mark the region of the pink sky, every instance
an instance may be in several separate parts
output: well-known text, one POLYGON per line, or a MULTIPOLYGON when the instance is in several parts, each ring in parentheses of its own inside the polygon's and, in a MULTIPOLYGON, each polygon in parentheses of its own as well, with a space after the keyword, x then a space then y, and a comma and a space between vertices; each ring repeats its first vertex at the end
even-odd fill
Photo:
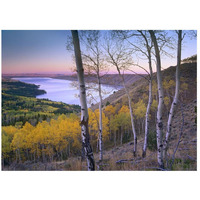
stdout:
MULTIPOLYGON (((66 46, 67 34, 69 34, 69 31, 34 31, 2 31, 2 74, 25 73, 64 73, 62 74, 70 73, 74 65, 71 53, 66 50, 66 46)), ((182 59, 196 54, 197 50, 197 44, 196 40, 189 40, 189 39, 184 42, 182 53, 182 59)), ((162 58, 162 68, 167 68, 167 67, 176 65, 176 54, 173 58, 162 58)), ((138 64, 144 67, 148 70, 148 64, 147 60, 140 60, 138 64)), ((131 68, 137 73, 145 73, 143 70, 137 67, 131 68)), ((113 66, 108 73, 118 73, 113 66)), ((152 70, 155 72, 155 62, 152 70)))

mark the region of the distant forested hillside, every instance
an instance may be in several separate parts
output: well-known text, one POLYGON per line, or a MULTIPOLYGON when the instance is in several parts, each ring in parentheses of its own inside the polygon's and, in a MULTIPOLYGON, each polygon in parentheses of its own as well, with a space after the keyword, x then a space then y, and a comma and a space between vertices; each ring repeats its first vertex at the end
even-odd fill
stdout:
POLYGON ((33 84, 29 84, 14 80, 8 79, 3 78, 2 83, 2 93, 12 95, 24 96, 29 97, 36 97, 38 95, 44 94, 47 92, 44 90, 39 89, 39 86, 33 84))
POLYGON ((47 93, 43 90, 38 90, 39 87, 33 84, 29 84, 23 83, 19 81, 15 81, 8 79, 3 79, 2 82, 2 126, 14 125, 19 122, 23 125, 27 121, 33 125, 36 125, 40 121, 49 119, 59 114, 76 113, 80 112, 80 105, 70 105, 60 102, 55 102, 45 99, 36 99, 35 96, 37 95, 47 93))

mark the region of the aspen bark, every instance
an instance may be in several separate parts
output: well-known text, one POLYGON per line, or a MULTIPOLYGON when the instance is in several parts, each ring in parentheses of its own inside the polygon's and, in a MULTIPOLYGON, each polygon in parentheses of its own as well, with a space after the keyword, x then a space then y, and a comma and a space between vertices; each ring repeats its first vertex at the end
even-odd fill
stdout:
POLYGON ((81 109, 81 121, 80 126, 81 124, 82 143, 85 152, 86 160, 87 158, 88 171, 92 171, 95 170, 95 165, 93 153, 92 148, 90 142, 89 131, 88 126, 88 122, 89 118, 88 113, 86 98, 86 93, 84 77, 84 70, 83 68, 81 54, 79 41, 78 32, 79 31, 75 30, 70 32, 72 32, 72 33, 74 48, 75 55, 76 61, 77 72, 79 85, 79 90, 81 109))
POLYGON ((153 73, 152 68, 151 57, 151 53, 149 47, 147 47, 148 51, 149 67, 150 74, 149 87, 149 95, 147 108, 146 112, 145 121, 145 137, 144 141, 143 152, 142 156, 145 157, 146 155, 147 144, 148 140, 149 130, 149 118, 150 110, 152 102, 152 75, 153 73))
POLYGON ((100 72, 105 68, 104 63, 102 57, 103 53, 102 55, 101 47, 99 43, 101 39, 100 35, 100 31, 85 31, 88 32, 88 36, 86 33, 85 37, 86 37, 84 42, 89 52, 85 54, 83 54, 83 58, 85 62, 85 64, 89 70, 89 72, 95 73, 97 77, 98 84, 99 100, 99 114, 98 127, 98 131, 99 137, 98 135, 99 151, 99 159, 100 161, 103 160, 103 137, 102 114, 102 98, 101 79, 100 72))
POLYGON ((177 57, 176 75, 176 83, 175 94, 171 106, 168 119, 166 135, 164 142, 163 147, 164 158, 166 158, 166 155, 168 147, 169 139, 171 132, 172 121, 174 116, 174 112, 178 102, 179 93, 180 83, 180 72, 181 56, 181 52, 182 34, 182 30, 179 30, 178 33, 178 40, 177 57))
POLYGON ((161 65, 160 54, 158 46, 156 37, 154 33, 154 31, 150 30, 149 32, 151 36, 152 41, 154 45, 155 52, 156 58, 157 78, 158 90, 158 96, 159 102, 158 100, 157 116, 156 123, 157 141, 157 155, 158 163, 160 168, 164 168, 163 157, 163 141, 162 143, 163 135, 163 122, 162 118, 163 112, 163 103, 164 105, 163 96, 163 89, 162 82, 161 69, 161 65))
POLYGON ((152 48, 149 44, 148 40, 146 36, 143 32, 144 31, 138 31, 141 35, 143 38, 144 39, 147 52, 148 53, 143 53, 143 52, 141 53, 145 54, 148 59, 149 67, 149 95, 147 107, 146 111, 145 120, 145 135, 143 148, 143 152, 142 157, 145 157, 146 156, 146 152, 148 140, 149 130, 149 118, 150 110, 152 102, 152 76, 153 72, 152 70, 151 53, 151 48, 152 48))
POLYGON ((131 104, 131 99, 128 89, 125 84, 125 81, 123 76, 120 72, 119 68, 117 67, 118 72, 120 75, 122 79, 124 88, 127 96, 128 97, 129 109, 131 118, 131 122, 132 128, 134 139, 134 147, 133 154, 135 158, 137 151, 137 137, 135 127, 134 121, 133 112, 131 104))
MULTIPOLYGON (((107 50, 109 57, 110 57, 112 61, 111 62, 116 68, 118 72, 120 77, 121 77, 124 89, 125 89, 125 92, 128 98, 129 109, 130 113, 131 120, 132 130, 134 138, 134 146, 133 153, 134 157, 136 156, 137 148, 137 137, 135 127, 134 121, 133 112, 131 104, 131 99, 128 88, 126 87, 124 78, 120 71, 120 66, 118 65, 118 61, 114 59, 113 55, 111 54, 109 48, 110 50, 109 46, 107 50)), ((120 57, 118 54, 118 58, 120 57)), ((123 58, 123 55, 122 56, 123 58)))

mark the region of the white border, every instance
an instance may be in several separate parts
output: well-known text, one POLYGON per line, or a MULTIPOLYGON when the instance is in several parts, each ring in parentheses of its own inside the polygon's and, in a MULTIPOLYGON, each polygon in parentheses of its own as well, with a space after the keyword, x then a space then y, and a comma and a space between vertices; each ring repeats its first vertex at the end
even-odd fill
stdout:
MULTIPOLYGON (((30 30, 37 29, 45 30, 86 29, 168 29, 198 29, 199 23, 199 8, 197 0, 183 1, 178 1, 170 0, 166 1, 156 0, 140 0, 135 1, 131 0, 125 0, 121 1, 107 0, 96 1, 92 0, 73 0, 68 1, 64 0, 42 0, 29 1, 21 0, 2 0, 0 7, 0 23, 1 29, 13 30, 14 29, 30 30)), ((0 171, 0 197, 7 199, 24 200, 49 199, 115 199, 160 199, 164 200, 173 199, 198 199, 199 195, 199 172, 4 172, 0 171)))

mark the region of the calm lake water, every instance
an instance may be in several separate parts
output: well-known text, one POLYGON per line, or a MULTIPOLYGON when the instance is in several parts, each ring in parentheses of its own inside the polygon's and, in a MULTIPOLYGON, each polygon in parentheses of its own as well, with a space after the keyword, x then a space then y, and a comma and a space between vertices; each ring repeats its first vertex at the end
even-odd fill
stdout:
MULTIPOLYGON (((34 84, 40 86, 39 89, 44 89, 47 93, 45 94, 36 96, 36 98, 41 99, 48 99, 53 101, 62 102, 69 104, 76 104, 80 105, 79 98, 78 99, 79 90, 73 86, 72 85, 72 81, 67 80, 57 79, 42 77, 30 77, 24 78, 17 77, 12 79, 18 80, 22 82, 34 84)), ((113 92, 118 90, 119 88, 117 89, 113 87, 106 85, 102 85, 102 89, 106 94, 103 95, 103 98, 105 98, 112 94, 113 92)), ((97 101, 91 100, 91 102, 88 101, 88 104, 93 103, 99 102, 98 93, 97 91, 92 90, 86 93, 92 93, 92 95, 96 100, 97 101)), ((97 86, 93 85, 92 87, 93 89, 97 86)), ((90 99, 92 98, 87 98, 90 99)))

